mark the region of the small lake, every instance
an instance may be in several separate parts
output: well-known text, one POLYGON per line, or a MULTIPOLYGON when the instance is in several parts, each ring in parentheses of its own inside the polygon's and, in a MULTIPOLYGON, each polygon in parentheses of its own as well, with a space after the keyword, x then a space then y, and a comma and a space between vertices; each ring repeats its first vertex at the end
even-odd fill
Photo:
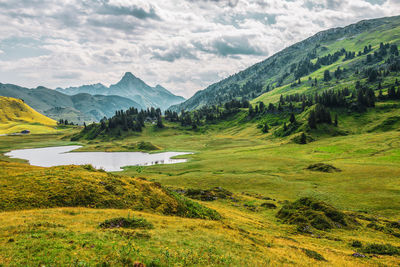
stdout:
POLYGON ((171 157, 182 155, 193 154, 188 152, 167 152, 150 154, 142 152, 76 152, 68 153, 70 152, 81 147, 82 146, 62 146, 58 147, 52 147, 29 149, 14 150, 5 154, 8 157, 28 160, 30 164, 36 166, 49 167, 63 165, 81 165, 90 164, 97 168, 101 168, 107 171, 122 171, 121 167, 128 166, 148 166, 158 164, 170 164, 186 162, 186 159, 171 159, 171 157))

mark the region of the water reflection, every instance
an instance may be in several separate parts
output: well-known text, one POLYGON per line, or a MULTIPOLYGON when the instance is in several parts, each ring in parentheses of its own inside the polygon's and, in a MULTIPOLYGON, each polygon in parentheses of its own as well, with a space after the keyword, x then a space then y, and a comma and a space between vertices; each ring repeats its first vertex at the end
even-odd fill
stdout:
POLYGON ((73 150, 80 148, 82 146, 62 146, 60 147, 53 147, 30 149, 14 150, 4 155, 14 158, 18 158, 28 160, 31 165, 38 166, 47 167, 63 165, 78 165, 91 164, 96 168, 101 168, 107 171, 122 171, 121 167, 128 166, 148 166, 158 164, 169 164, 186 162, 186 159, 170 159, 174 156, 192 154, 187 152, 168 152, 151 154, 142 152, 79 152, 67 153, 73 150))

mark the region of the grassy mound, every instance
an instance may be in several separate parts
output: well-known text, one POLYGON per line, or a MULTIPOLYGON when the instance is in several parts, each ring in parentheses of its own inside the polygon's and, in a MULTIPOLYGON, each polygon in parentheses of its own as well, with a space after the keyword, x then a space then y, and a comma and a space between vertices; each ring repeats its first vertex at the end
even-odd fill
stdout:
POLYGON ((136 142, 127 144, 117 148, 119 148, 119 150, 134 151, 153 151, 162 149, 159 146, 155 145, 150 142, 140 141, 142 142, 136 142))
POLYGON ((122 217, 117 217, 119 218, 115 218, 109 219, 99 224, 99 227, 108 229, 113 228, 127 228, 134 229, 139 228, 152 229, 153 225, 143 218, 139 218, 129 217, 128 218, 122 217))
POLYGON ((0 211, 40 208, 63 207, 121 208, 152 211, 164 214, 193 218, 214 219, 221 218, 217 212, 185 198, 170 192, 163 188, 158 184, 141 179, 115 175, 83 166, 63 166, 47 168, 30 166, 26 164, 16 163, 0 162, 0 211))
POLYGON ((213 188, 208 190, 194 189, 189 189, 186 191, 184 191, 184 195, 190 198, 205 201, 213 201, 219 199, 225 199, 232 196, 232 193, 227 190, 220 187, 215 187, 213 188))
POLYGON ((335 172, 340 172, 341 170, 329 164, 319 163, 315 163, 317 164, 312 164, 307 167, 307 170, 314 171, 330 173, 335 172))
POLYGON ((276 216, 285 223, 298 225, 300 231, 308 231, 311 227, 320 230, 326 230, 335 228, 352 227, 358 223, 354 219, 326 203, 312 198, 305 197, 291 203, 284 205, 279 211, 276 216))

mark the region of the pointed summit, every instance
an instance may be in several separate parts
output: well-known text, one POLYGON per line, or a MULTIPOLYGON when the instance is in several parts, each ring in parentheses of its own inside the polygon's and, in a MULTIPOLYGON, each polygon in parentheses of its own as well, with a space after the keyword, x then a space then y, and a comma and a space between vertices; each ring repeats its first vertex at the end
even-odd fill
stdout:
POLYGON ((122 78, 121 80, 122 80, 129 79, 127 80, 133 79, 137 79, 136 75, 135 77, 131 72, 126 72, 122 78))
POLYGON ((144 83, 141 79, 137 77, 130 72, 126 72, 122 78, 117 84, 136 87, 138 86, 141 87, 148 87, 148 85, 144 83))

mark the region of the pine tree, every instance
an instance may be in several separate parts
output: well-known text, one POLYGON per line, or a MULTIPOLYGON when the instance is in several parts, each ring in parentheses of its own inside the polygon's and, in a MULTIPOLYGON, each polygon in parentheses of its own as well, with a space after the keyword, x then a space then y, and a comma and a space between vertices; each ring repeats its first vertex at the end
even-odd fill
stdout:
POLYGON ((158 114, 157 121, 157 125, 156 123, 157 128, 164 128, 164 127, 161 116, 159 115, 158 114))
POLYGON ((306 144, 307 143, 307 139, 305 134, 303 131, 300 137, 299 143, 302 144, 306 144))
POLYGON ((254 114, 254 111, 252 106, 250 103, 248 110, 249 115, 251 118, 254 114))
POLYGON ((339 115, 335 114, 334 124, 337 128, 338 124, 338 116, 339 115))
POLYGON ((313 129, 316 129, 316 115, 314 110, 312 110, 309 115, 308 122, 309 127, 313 129))
POLYGON ((265 123, 262 129, 263 134, 264 133, 268 133, 269 129, 269 127, 267 123, 265 123))
POLYGON ((331 78, 329 70, 325 70, 324 73, 324 81, 326 81, 326 82, 331 80, 331 78))
POLYGON ((292 124, 296 123, 296 119, 294 113, 291 113, 290 118, 290 123, 292 124))

